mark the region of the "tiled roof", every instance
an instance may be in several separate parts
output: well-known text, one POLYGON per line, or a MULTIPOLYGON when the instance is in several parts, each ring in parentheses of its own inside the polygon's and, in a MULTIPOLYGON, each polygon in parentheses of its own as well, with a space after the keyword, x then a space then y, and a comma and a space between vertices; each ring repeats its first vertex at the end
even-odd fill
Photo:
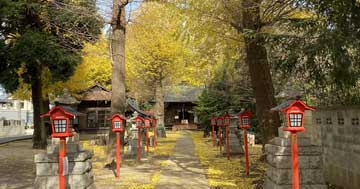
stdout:
POLYGON ((95 84, 95 85, 85 90, 80 93, 83 96, 78 100, 85 101, 101 101, 105 100, 107 101, 111 101, 111 91, 108 90, 99 84, 95 84))
POLYGON ((196 102, 198 101, 198 97, 200 96, 204 89, 203 87, 195 87, 183 86, 179 86, 177 87, 169 88, 165 90, 165 102, 196 102))
POLYGON ((280 111, 289 106, 295 101, 297 100, 288 100, 271 109, 271 111, 280 111))

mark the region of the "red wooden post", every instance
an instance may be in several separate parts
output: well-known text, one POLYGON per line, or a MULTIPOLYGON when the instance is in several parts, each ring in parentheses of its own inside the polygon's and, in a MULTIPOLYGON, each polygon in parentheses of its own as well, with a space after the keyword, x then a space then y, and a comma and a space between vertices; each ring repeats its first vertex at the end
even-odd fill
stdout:
POLYGON ((154 132, 153 130, 154 134, 154 148, 156 148, 156 127, 153 128, 154 132))
POLYGON ((141 137, 140 128, 138 128, 138 159, 140 162, 141 156, 141 148, 140 150, 141 147, 141 143, 140 145, 141 141, 141 137))
POLYGON ((292 157, 292 161, 293 179, 293 189, 299 189, 299 178, 298 161, 298 150, 297 137, 296 132, 291 132, 291 141, 292 157))
POLYGON ((148 129, 146 129, 146 141, 147 153, 148 155, 149 149, 149 136, 148 129))
POLYGON ((215 146, 215 134, 214 125, 212 125, 212 136, 213 146, 215 146))
POLYGON ((297 137, 296 133, 305 131, 304 124, 304 114, 305 110, 309 110, 313 111, 316 109, 307 105, 299 99, 301 98, 299 97, 298 97, 294 100, 289 100, 271 109, 271 111, 277 111, 281 112, 284 119, 285 120, 283 130, 285 131, 289 131, 291 134, 291 140, 292 162, 293 185, 293 189, 299 189, 299 172, 298 167, 299 169, 298 162, 298 144, 297 137))
POLYGON ((72 126, 72 122, 75 118, 77 113, 74 111, 69 111, 64 109, 64 107, 60 106, 55 106, 50 110, 46 113, 39 116, 42 117, 50 117, 52 130, 52 138, 58 138, 60 139, 59 144, 59 158, 58 166, 59 184, 59 188, 61 189, 65 189, 66 187, 66 180, 65 173, 64 166, 68 166, 67 164, 65 165, 64 163, 66 152, 66 139, 67 137, 71 137, 74 135, 72 126))
POLYGON ((157 124, 156 126, 157 122, 155 118, 154 121, 154 145, 155 149, 157 145, 157 141, 156 138, 157 140, 156 133, 156 128, 157 124))
POLYGON ((220 153, 222 149, 222 130, 220 126, 219 129, 219 139, 220 153))
POLYGON ((59 189, 65 189, 66 187, 66 179, 64 173, 64 159, 66 152, 66 138, 62 137, 61 139, 60 137, 59 150, 59 169, 58 167, 59 173, 59 189))
POLYGON ((248 143, 247 134, 247 130, 245 129, 243 129, 244 140, 245 156, 246 170, 246 174, 248 177, 249 173, 249 162, 248 147, 248 143))
POLYGON ((116 177, 120 178, 120 170, 121 156, 120 141, 120 132, 116 132, 116 177))
POLYGON ((227 125, 226 130, 226 138, 227 152, 227 159, 230 160, 230 151, 229 136, 229 128, 227 125))

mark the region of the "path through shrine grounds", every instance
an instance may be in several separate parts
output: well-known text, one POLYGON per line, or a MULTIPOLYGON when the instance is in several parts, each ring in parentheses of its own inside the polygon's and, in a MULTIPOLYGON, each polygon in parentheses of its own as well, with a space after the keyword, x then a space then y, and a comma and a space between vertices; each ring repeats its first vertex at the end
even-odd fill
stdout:
POLYGON ((32 149, 32 140, 22 140, 20 141, 13 142, 2 144, 0 144, 0 189, 11 189, 20 188, 22 189, 33 188, 33 184, 35 179, 35 173, 36 173, 34 161, 34 154, 41 152, 45 150, 36 150, 32 149))
POLYGON ((205 172, 199 160, 196 156, 193 142, 189 132, 183 131, 181 137, 177 141, 175 147, 175 151, 174 155, 170 158, 169 162, 166 167, 164 167, 158 184, 157 185, 157 189, 177 189, 182 188, 186 189, 190 188, 203 189, 209 189, 207 178, 206 180, 205 172))
MULTIPOLYGON (((81 141, 85 149, 93 150, 95 154, 93 158, 93 172, 95 180, 96 188, 117 189, 151 189, 155 188, 162 189, 179 189, 183 188, 190 189, 229 188, 257 188, 258 183, 264 177, 264 170, 263 163, 254 160, 252 164, 253 171, 250 177, 245 177, 244 174, 243 166, 238 166, 243 164, 243 157, 234 157, 229 161, 223 156, 219 156, 218 148, 212 146, 211 138, 202 138, 202 131, 169 131, 166 138, 159 139, 156 150, 151 147, 149 155, 140 162, 133 160, 124 158, 122 163, 120 180, 114 177, 114 171, 106 167, 106 159, 105 146, 90 145, 88 140, 81 141)), ((32 140, 23 140, 0 145, 0 189, 6 188, 33 188, 33 184, 35 179, 35 173, 34 154, 41 152, 43 150, 32 150, 32 140)), ((261 148, 255 147, 252 148, 254 156, 258 156, 261 148)))

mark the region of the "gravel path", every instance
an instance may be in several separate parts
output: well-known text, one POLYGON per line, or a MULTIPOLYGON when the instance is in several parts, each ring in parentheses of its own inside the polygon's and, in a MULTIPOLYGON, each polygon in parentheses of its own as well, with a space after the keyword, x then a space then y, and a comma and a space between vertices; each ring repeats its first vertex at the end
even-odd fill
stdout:
POLYGON ((32 189, 35 177, 35 173, 34 154, 42 152, 44 150, 38 150, 32 149, 32 140, 22 140, 20 141, 12 142, 4 144, 0 144, 0 189, 32 189))
POLYGON ((205 175, 205 171, 202 167, 200 162, 196 156, 194 149, 194 145, 191 137, 189 131, 182 131, 182 135, 177 141, 175 147, 175 152, 168 162, 167 166, 162 169, 162 171, 159 182, 156 188, 161 189, 182 189, 180 188, 189 189, 210 189, 208 182, 205 175))

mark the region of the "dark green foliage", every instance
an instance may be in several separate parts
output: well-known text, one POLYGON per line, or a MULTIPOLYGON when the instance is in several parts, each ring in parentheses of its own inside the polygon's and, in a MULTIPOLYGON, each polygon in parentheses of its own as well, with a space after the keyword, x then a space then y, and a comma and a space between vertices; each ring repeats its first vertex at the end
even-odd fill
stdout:
POLYGON ((80 57, 76 54, 67 52, 57 43, 55 38, 46 33, 42 32, 34 32, 30 30, 22 35, 22 37, 17 40, 10 49, 11 63, 17 65, 24 65, 24 70, 21 76, 25 82, 30 83, 32 79, 33 74, 40 65, 48 67, 52 74, 53 81, 66 80, 72 74, 74 70, 76 65, 80 62, 80 57))
POLYGON ((2 83, 8 91, 12 91, 17 88, 19 76, 17 72, 21 66, 24 70, 20 75, 26 83, 31 83, 32 76, 36 73, 39 66, 50 69, 52 81, 67 80, 73 72, 81 57, 80 52, 85 42, 90 42, 95 40, 101 32, 102 22, 96 11, 95 1, 84 0, 74 1, 67 0, 61 1, 56 1, 20 0, 16 1, 6 0, 0 0, 0 19, 2 24, 0 26, 0 39, 2 46, 0 49, 0 57, 2 54, 0 83, 2 83))
POLYGON ((225 64, 218 69, 214 77, 200 96, 195 110, 200 121, 206 128, 209 132, 210 126, 210 120, 211 116, 223 116, 226 112, 233 113, 239 113, 243 109, 247 109, 255 113, 255 105, 249 79, 246 73, 247 69, 245 67, 242 69, 234 69, 238 66, 244 66, 244 64, 239 62, 240 60, 235 61, 233 60, 228 60, 225 64))
POLYGON ((49 83, 61 80, 66 80, 73 72, 76 66, 80 61, 81 56, 80 52, 85 42, 90 42, 95 40, 100 33, 102 24, 101 20, 95 10, 95 0, 55 0, 51 1, 35 0, 0 0, 0 60, 1 58, 0 83, 10 92, 16 90, 19 84, 21 79, 26 83, 31 85, 32 94, 34 126, 33 145, 34 148, 45 148, 47 135, 45 128, 44 122, 40 120, 40 114, 48 111, 48 103, 49 99, 42 99, 49 94, 43 94, 43 83, 49 83), (78 6, 82 4, 83 2, 85 6, 78 6), (46 72, 47 78, 44 78, 46 72))
POLYGON ((312 96, 316 98, 316 104, 320 105, 339 104, 360 104, 360 92, 359 88, 360 68, 360 5, 354 0, 342 1, 344 0, 328 0, 326 1, 314 0, 303 1, 304 10, 307 10, 311 16, 305 19, 303 18, 286 20, 283 24, 284 28, 288 31, 286 35, 276 36, 270 39, 273 45, 270 54, 273 61, 275 70, 283 73, 283 77, 292 77, 296 78, 308 96, 312 96))

